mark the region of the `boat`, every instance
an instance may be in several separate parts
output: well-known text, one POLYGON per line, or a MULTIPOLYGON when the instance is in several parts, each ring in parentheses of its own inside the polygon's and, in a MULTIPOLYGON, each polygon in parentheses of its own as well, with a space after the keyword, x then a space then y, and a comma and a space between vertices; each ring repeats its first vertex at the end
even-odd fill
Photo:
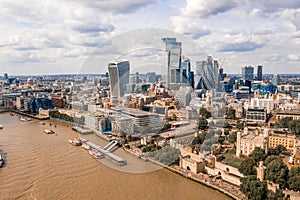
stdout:
POLYGON ((70 139, 68 142, 75 146, 80 146, 82 144, 80 140, 76 139, 70 139))
POLYGON ((23 122, 27 121, 26 120, 25 118, 21 117, 20 116, 20 121, 23 122))
POLYGON ((48 134, 52 134, 56 133, 52 130, 46 129, 45 128, 44 133, 48 134))
POLYGON ((31 118, 27 118, 27 121, 31 121, 32 119, 31 118))
POLYGON ((104 156, 102 153, 93 151, 91 150, 89 150, 89 154, 94 157, 94 158, 99 159, 103 158, 104 156))
POLYGON ((90 146, 84 143, 80 146, 83 146, 81 147, 87 150, 90 150, 90 146))
POLYGON ((41 125, 45 125, 45 122, 41 122, 43 121, 39 122, 41 125))
POLYGON ((4 126, 0 124, 0 129, 3 129, 4 127, 4 126))
POLYGON ((0 153, 0 168, 4 165, 5 161, 2 155, 0 153))

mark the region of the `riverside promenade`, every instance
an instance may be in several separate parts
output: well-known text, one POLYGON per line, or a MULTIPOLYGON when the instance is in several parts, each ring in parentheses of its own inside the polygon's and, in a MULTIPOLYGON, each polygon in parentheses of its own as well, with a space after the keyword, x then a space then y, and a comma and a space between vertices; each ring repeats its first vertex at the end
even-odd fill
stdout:
POLYGON ((149 161, 153 163, 171 171, 174 173, 178 174, 192 180, 202 184, 211 188, 219 191, 234 199, 239 200, 247 200, 247 198, 239 189, 239 187, 230 184, 219 179, 217 179, 213 177, 209 177, 209 175, 202 173, 195 174, 190 172, 190 171, 183 169, 176 165, 167 166, 155 160, 148 157, 141 156, 141 154, 137 153, 137 151, 124 148, 125 151, 146 161, 149 161))

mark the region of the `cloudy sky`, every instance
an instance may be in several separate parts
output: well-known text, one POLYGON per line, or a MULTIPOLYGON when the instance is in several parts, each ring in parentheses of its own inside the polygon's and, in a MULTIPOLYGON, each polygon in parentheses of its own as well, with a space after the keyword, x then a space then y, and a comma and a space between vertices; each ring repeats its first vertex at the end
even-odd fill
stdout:
POLYGON ((241 66, 250 65, 254 66, 263 65, 265 73, 300 73, 300 1, 292 0, 281 1, 277 0, 133 0, 71 0, 33 0, 29 2, 21 0, 0 0, 0 29, 1 33, 0 42, 0 73, 8 72, 10 74, 53 74, 86 72, 91 73, 103 73, 108 62, 117 58, 127 59, 136 58, 132 65, 146 69, 158 70, 150 67, 160 58, 159 54, 161 42, 159 37, 177 37, 183 44, 183 54, 191 58, 193 64, 198 60, 204 60, 207 55, 211 55, 220 62, 227 73, 240 73, 241 66), (153 33, 147 35, 147 31, 153 33))

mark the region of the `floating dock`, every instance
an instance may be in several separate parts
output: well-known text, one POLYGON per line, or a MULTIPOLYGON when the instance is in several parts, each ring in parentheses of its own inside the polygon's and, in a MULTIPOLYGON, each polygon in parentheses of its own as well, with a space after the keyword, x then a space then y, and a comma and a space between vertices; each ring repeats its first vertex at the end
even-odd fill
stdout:
MULTIPOLYGON (((91 147, 91 149, 93 149, 101 153, 107 158, 114 162, 115 163, 121 166, 125 165, 127 164, 126 160, 123 159, 112 153, 108 150, 104 149, 97 145, 91 142, 86 139, 82 138, 80 138, 81 142, 91 147)), ((110 143, 110 147, 112 144, 113 143, 110 143)))

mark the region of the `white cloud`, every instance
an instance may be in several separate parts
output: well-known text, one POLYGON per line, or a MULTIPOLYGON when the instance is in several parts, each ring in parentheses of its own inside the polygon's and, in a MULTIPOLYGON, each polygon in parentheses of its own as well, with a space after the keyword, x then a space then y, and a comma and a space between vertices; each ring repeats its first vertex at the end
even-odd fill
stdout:
POLYGON ((223 1, 217 0, 209 0, 211 1, 203 0, 196 0, 198 1, 192 0, 187 0, 187 2, 186 7, 182 9, 182 15, 187 17, 194 18, 194 17, 203 18, 207 17, 228 11, 232 9, 238 5, 237 1, 235 0, 221 0, 223 1))
POLYGON ((212 32, 205 26, 201 24, 199 21, 193 20, 190 19, 185 17, 180 17, 178 16, 176 17, 171 18, 172 23, 175 28, 175 31, 189 36, 194 39, 198 39, 203 36, 208 35, 212 32))
POLYGON ((293 16, 292 22, 296 28, 298 32, 300 29, 300 12, 295 12, 293 16))

